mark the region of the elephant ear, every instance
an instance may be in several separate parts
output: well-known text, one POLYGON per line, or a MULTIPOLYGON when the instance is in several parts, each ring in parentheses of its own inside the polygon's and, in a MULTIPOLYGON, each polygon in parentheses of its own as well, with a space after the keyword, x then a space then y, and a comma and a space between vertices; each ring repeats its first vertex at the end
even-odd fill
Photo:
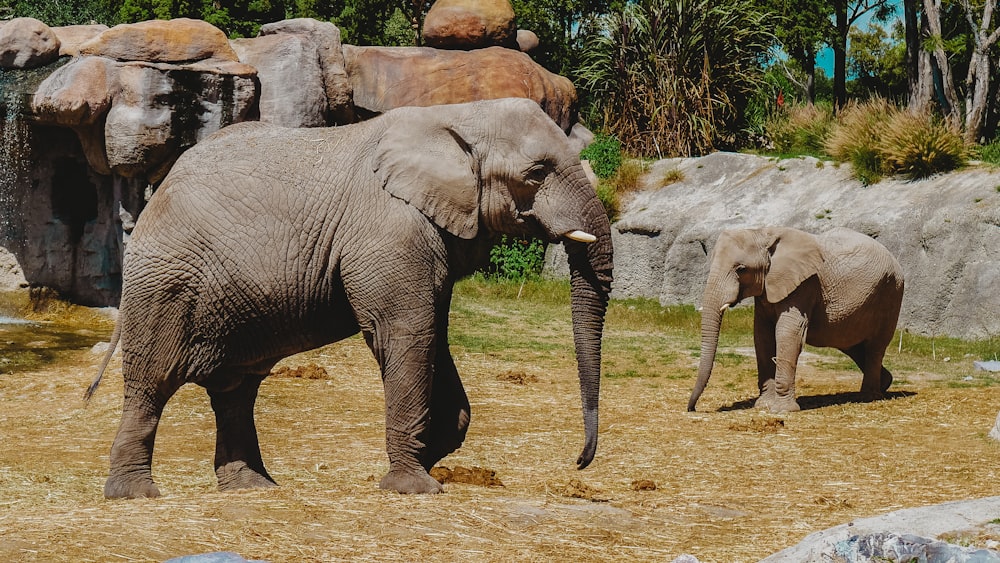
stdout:
POLYGON ((437 225, 455 236, 465 239, 474 238, 478 231, 480 196, 479 179, 471 147, 440 115, 445 111, 437 112, 424 108, 404 108, 396 111, 400 114, 388 128, 379 142, 374 156, 374 170, 384 189, 394 196, 414 206, 437 225))
POLYGON ((770 265, 764 280, 767 302, 776 303, 784 299, 807 279, 817 274, 824 260, 820 246, 813 235, 794 229, 778 229, 771 231, 774 238, 770 246, 770 265))

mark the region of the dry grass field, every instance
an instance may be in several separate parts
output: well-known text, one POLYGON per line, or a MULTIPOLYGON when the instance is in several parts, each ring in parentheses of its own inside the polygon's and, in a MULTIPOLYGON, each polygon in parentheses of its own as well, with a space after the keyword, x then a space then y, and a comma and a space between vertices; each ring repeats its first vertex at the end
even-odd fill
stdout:
MULTIPOLYGON (((1000 444, 986 438, 1000 407, 1000 381, 972 368, 972 361, 1000 348, 1000 342, 969 344, 904 336, 901 346, 895 340, 886 361, 896 378, 891 399, 873 403, 855 402, 861 374, 840 353, 811 349, 800 362, 798 392, 804 411, 776 416, 749 408, 756 391, 749 313, 742 309, 728 314, 716 371, 695 413, 684 412, 698 360, 698 316, 693 310, 637 301, 613 301, 605 334, 600 443, 593 466, 579 472, 574 465, 583 437, 565 284, 547 283, 500 287, 471 282, 460 285, 452 310, 453 351, 473 406, 472 426, 463 448, 443 461, 457 476, 493 476, 492 481, 451 482, 442 496, 404 496, 376 489, 385 469, 382 391, 376 365, 358 337, 284 360, 282 373, 264 381, 256 409, 264 459, 279 489, 217 493, 213 471, 214 419, 203 390, 187 386, 169 402, 159 430, 152 472, 165 496, 154 500, 107 501, 101 493, 122 402, 120 364, 117 357, 89 406, 80 399, 102 357, 89 346, 108 337, 112 324, 86 314, 79 343, 32 367, 0 370, 0 561, 161 561, 175 556, 226 550, 266 561, 668 561, 687 552, 706 562, 751 562, 798 542, 809 533, 858 518, 909 507, 1000 494, 1000 444)), ((45 348, 47 335, 27 345, 45 348)))

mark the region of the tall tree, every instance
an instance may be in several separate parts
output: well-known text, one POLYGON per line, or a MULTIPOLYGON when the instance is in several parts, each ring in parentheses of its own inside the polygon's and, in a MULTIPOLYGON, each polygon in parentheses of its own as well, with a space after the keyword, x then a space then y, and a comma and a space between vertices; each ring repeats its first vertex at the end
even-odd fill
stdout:
POLYGON ((834 30, 829 42, 834 54, 834 109, 842 107, 846 103, 847 93, 846 85, 847 67, 847 48, 850 31, 859 19, 866 14, 871 13, 873 19, 877 21, 885 21, 892 13, 895 7, 887 0, 831 0, 834 14, 834 30))
POLYGON ((1000 37, 1000 28, 993 23, 993 14, 996 3, 994 0, 988 0, 982 3, 981 15, 969 0, 960 0, 967 20, 970 27, 973 46, 965 86, 966 95, 965 104, 965 140, 970 143, 977 141, 984 123, 990 97, 992 64, 990 58, 991 51, 1000 37))
POLYGON ((784 51, 790 59, 794 60, 802 70, 806 77, 803 87, 803 96, 810 103, 815 102, 816 62, 817 55, 823 44, 832 34, 832 26, 830 20, 832 13, 832 8, 829 0, 761 0, 760 5, 764 10, 773 15, 774 33, 784 51))

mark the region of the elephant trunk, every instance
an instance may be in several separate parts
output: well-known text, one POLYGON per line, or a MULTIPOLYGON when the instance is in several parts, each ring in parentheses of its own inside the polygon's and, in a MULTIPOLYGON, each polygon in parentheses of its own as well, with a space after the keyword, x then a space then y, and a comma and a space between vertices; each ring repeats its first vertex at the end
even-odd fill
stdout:
POLYGON ((588 232, 596 238, 595 242, 585 243, 565 240, 571 276, 571 300, 574 341, 580 384, 585 433, 585 445, 577 460, 578 469, 583 469, 591 463, 596 452, 598 436, 600 379, 601 375, 601 344, 604 322, 612 281, 613 259, 610 226, 602 204, 595 197, 584 210, 588 232))
POLYGON ((728 298, 722 288, 726 285, 725 280, 720 280, 718 276, 710 275, 702 301, 701 320, 701 338, 700 359, 697 379, 686 409, 690 412, 695 411, 696 404, 705 388, 712 372, 718 344, 721 324, 725 309, 735 301, 736 297, 728 298))

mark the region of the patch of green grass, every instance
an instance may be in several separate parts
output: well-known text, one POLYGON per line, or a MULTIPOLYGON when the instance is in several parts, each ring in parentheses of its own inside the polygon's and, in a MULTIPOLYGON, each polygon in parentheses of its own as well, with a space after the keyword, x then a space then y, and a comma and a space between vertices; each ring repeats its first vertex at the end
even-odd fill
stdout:
POLYGON ((608 379, 620 379, 643 378, 655 378, 660 377, 660 373, 646 372, 642 372, 632 369, 628 369, 623 371, 607 371, 602 375, 608 379))

